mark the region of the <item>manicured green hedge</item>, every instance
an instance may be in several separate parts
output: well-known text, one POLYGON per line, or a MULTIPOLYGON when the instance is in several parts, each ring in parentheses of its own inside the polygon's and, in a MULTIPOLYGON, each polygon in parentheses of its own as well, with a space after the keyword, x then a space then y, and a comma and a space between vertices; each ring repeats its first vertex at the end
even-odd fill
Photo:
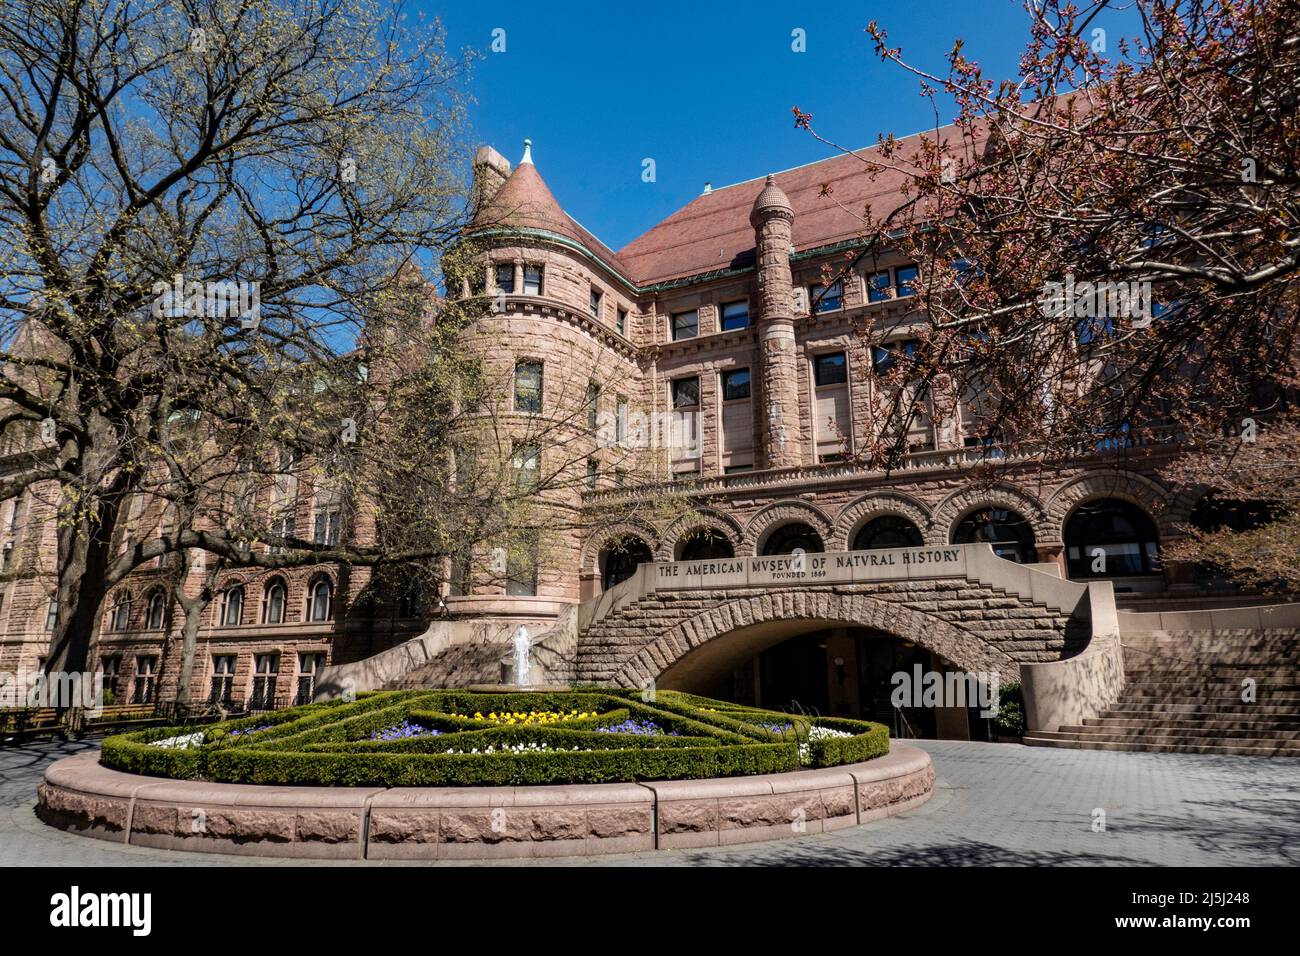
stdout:
POLYGON ((114 769, 147 775, 253 784, 348 786, 431 786, 526 785, 704 778, 784 772, 867 760, 888 752, 888 731, 882 724, 785 714, 665 690, 646 697, 635 691, 601 689, 593 691, 479 694, 457 691, 386 692, 363 695, 354 701, 319 703, 271 714, 243 718, 205 728, 200 746, 183 749, 154 746, 155 742, 192 731, 160 727, 105 739, 100 761, 114 769), (595 716, 546 724, 501 724, 474 718, 474 714, 575 710, 595 716), (435 730, 439 734, 384 741, 368 738, 404 721, 435 730), (629 720, 654 722, 662 734, 609 733, 599 730, 629 720), (846 732, 853 736, 810 740, 806 733, 815 724, 846 732), (779 735, 761 727, 759 723, 792 723, 793 730, 779 735), (550 750, 513 752, 501 748, 543 744, 550 750))

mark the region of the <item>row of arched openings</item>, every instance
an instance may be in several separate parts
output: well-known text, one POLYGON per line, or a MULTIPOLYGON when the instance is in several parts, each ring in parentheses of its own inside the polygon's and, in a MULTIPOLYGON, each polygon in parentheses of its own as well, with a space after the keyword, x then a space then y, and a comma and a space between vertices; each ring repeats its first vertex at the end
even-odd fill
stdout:
MULTIPOLYGON (((1068 573, 1071 578, 1140 576, 1159 571, 1159 534, 1155 523, 1140 507, 1121 499, 1104 498, 1080 506, 1069 516, 1063 529, 1068 573)), ((988 543, 999 557, 1019 563, 1033 563, 1038 560, 1034 530, 1029 520, 1012 509, 985 506, 964 517, 950 532, 951 544, 988 543)), ((871 519, 858 529, 849 545, 852 550, 872 550, 922 546, 923 533, 912 521, 900 515, 888 514, 871 519)), ((825 552, 823 537, 811 524, 795 521, 781 525, 767 536, 759 552, 764 555, 825 552)), ((633 537, 604 555, 602 581, 606 590, 631 577, 638 564, 654 561, 649 545, 633 537)), ((710 528, 691 535, 682 548, 680 560, 687 561, 734 557, 731 540, 710 528)))

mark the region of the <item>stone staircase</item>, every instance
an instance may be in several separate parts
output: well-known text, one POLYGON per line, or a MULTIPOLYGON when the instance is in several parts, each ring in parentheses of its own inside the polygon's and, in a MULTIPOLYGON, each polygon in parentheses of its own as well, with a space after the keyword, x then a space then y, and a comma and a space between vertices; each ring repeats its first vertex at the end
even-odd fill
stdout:
POLYGON ((1059 727, 1056 731, 1038 731, 1023 740, 1029 745, 1107 750, 1300 757, 1300 631, 1293 629, 1241 629, 1233 630, 1128 633, 1122 636, 1126 683, 1122 694, 1109 709, 1079 725, 1059 727), (1244 699, 1248 679, 1254 681, 1254 700, 1244 699))

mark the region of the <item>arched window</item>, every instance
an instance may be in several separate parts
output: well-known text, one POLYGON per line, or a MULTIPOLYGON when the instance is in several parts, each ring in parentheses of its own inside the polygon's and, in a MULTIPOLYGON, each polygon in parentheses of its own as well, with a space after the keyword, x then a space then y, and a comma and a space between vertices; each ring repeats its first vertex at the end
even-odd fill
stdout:
POLYGON ((820 536, 814 528, 804 522, 793 522, 781 526, 769 535, 762 549, 763 556, 791 554, 798 550, 807 553, 819 553, 824 551, 824 545, 820 536))
POLYGON ((111 616, 111 629, 117 631, 123 631, 128 629, 130 625, 131 609, 132 602, 129 594, 122 594, 113 608, 111 616))
POLYGON ((312 587, 309 594, 309 619, 314 622, 330 620, 332 612, 332 585, 329 579, 323 579, 317 581, 312 587))
POLYGON ((273 579, 267 586, 264 594, 262 619, 264 624, 276 624, 283 623, 284 619, 287 591, 282 579, 273 579))
POLYGON ((697 529, 684 539, 679 560, 691 561, 734 558, 734 549, 729 539, 717 529, 697 529))
POLYGON ((923 543, 922 535, 918 528, 908 519, 895 515, 882 515, 867 522, 856 532, 851 546, 852 550, 867 550, 918 547, 923 543))
POLYGON ((1159 572, 1158 534, 1155 524, 1147 514, 1131 503, 1116 499, 1100 499, 1078 507, 1065 523, 1064 536, 1069 576, 1073 578, 1136 576, 1159 572))
POLYGON ((242 623, 242 615, 244 599, 244 590, 242 586, 235 586, 227 589, 224 593, 221 618, 221 623, 225 626, 237 626, 242 623))
POLYGON ((630 538, 603 552, 603 567, 602 586, 607 590, 629 579, 633 575, 640 564, 653 561, 653 556, 648 545, 639 538, 630 538))
POLYGON ((992 507, 978 510, 965 517, 953 530, 951 539, 953 544, 989 543, 999 557, 1020 563, 1033 563, 1037 561, 1033 530, 1029 523, 1022 515, 1008 509, 992 507))
POLYGON ((147 628, 156 630, 163 628, 166 604, 164 592, 160 590, 156 590, 151 593, 148 601, 147 622, 147 628))

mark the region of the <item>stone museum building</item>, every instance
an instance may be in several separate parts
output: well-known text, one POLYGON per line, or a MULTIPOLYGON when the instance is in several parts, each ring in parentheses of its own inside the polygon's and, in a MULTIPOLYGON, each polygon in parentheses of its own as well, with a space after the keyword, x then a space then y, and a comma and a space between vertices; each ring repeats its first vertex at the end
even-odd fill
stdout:
MULTIPOLYGON (((918 266, 902 257, 875 257, 826 287, 822 267, 861 245, 859 211, 868 200, 880 215, 892 184, 869 178, 859 157, 844 155, 702 193, 619 251, 610 249, 564 211, 526 150, 517 166, 486 146, 475 160, 474 269, 445 294, 493 296, 494 362, 513 368, 515 413, 544 410, 564 389, 587 389, 593 426, 623 440, 632 422, 668 414, 677 430, 658 485, 690 496, 689 519, 605 521, 621 501, 646 493, 592 440, 584 482, 565 503, 591 520, 526 574, 478 587, 472 579, 447 588, 437 608, 380 603, 359 614, 350 606, 369 576, 336 568, 230 574, 209 611, 194 672, 195 699, 264 708, 309 700, 331 680, 356 687, 469 685, 503 680, 520 626, 527 629, 535 667, 530 679, 673 687, 749 703, 880 719, 900 734, 977 737, 989 732, 973 707, 901 708, 891 704, 892 674, 953 670, 1025 680, 1032 724, 1049 733, 1097 715, 1142 677, 1134 655, 1188 635, 1192 650, 1202 630, 1295 627, 1289 618, 1262 619, 1264 599, 1236 591, 1204 569, 1162 561, 1162 551, 1189 523, 1213 520, 1204 501, 1166 486, 1158 474, 1177 447, 1159 432, 1101 439, 1064 468, 1045 470, 1032 454, 989 440, 963 405, 953 415, 921 414, 911 423, 903 464, 887 474, 858 463, 877 426, 881 375, 912 346, 918 322, 912 295, 918 266), (1050 716, 1044 702, 1062 661, 1095 659, 1102 640, 1130 635, 1120 673, 1085 677, 1106 684, 1090 711, 1050 716), (1211 628, 1209 612, 1233 609, 1211 628)), ((49 502, 27 493, 0 511, 0 668, 34 666, 48 645, 53 537, 49 502)), ((93 655, 119 701, 146 701, 175 694, 177 639, 164 592, 143 572, 105 608, 93 655)), ((296 526, 327 542, 347 533, 344 504, 303 484, 296 498, 296 526)))

